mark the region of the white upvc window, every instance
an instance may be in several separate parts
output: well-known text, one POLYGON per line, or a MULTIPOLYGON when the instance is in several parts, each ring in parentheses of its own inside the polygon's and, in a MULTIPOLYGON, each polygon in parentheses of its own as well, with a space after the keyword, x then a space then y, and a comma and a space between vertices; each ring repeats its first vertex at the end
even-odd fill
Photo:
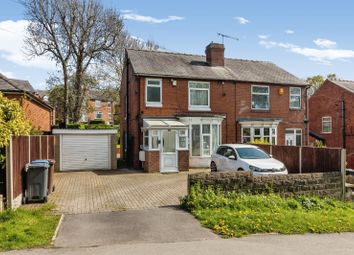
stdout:
POLYGON ((250 143, 256 141, 260 141, 265 142, 276 145, 277 143, 277 128, 273 126, 242 126, 241 135, 242 133, 242 143, 250 143))
POLYGON ((95 119, 102 119, 103 117, 103 115, 101 111, 95 111, 94 113, 95 119))
POLYGON ((289 101, 290 105, 289 104, 290 109, 301 109, 301 88, 297 87, 290 87, 289 97, 289 101))
POLYGON ((251 99, 252 97, 251 108, 253 110, 269 110, 270 106, 269 92, 270 90, 269 86, 263 85, 252 85, 251 90, 251 99))
POLYGON ((83 112, 81 116, 81 122, 88 122, 88 116, 86 112, 83 112))
POLYGON ((111 102, 107 102, 107 107, 111 108, 109 107, 111 107, 111 102))
POLYGON ((178 149, 184 149, 182 150, 188 149, 188 134, 187 130, 180 130, 179 133, 178 138, 179 140, 178 145, 178 149))
POLYGON ((210 111, 210 83, 208 82, 193 81, 189 81, 189 95, 188 99, 189 103, 189 110, 191 110, 210 111))
POLYGON ((158 130, 144 130, 143 133, 143 148, 146 150, 159 150, 160 148, 160 131, 158 130))
POLYGON ((302 129, 298 129, 294 128, 295 129, 286 129, 285 132, 285 141, 287 146, 302 146, 302 129))
POLYGON ((99 100, 95 100, 95 107, 97 108, 101 107, 101 101, 99 100))
POLYGON ((326 117, 322 117, 322 133, 328 133, 326 134, 332 133, 332 117, 328 116, 324 116, 326 117))
POLYGON ((151 107, 162 107, 162 79, 154 79, 150 78, 146 80, 145 98, 146 106, 151 107))

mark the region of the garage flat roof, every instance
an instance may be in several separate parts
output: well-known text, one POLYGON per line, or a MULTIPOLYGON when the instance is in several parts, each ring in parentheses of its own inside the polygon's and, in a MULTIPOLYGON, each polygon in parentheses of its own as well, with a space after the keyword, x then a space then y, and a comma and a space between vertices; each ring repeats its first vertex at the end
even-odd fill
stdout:
POLYGON ((90 134, 101 134, 99 135, 106 134, 116 134, 118 130, 114 129, 93 129, 89 130, 73 129, 53 129, 52 132, 54 134, 83 134, 81 135, 90 134))

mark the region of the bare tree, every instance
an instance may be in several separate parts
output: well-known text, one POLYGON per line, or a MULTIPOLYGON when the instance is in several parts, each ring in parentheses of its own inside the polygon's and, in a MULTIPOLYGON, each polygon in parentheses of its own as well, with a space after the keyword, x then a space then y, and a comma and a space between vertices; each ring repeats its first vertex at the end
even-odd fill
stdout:
POLYGON ((68 85, 70 77, 73 77, 73 89, 72 93, 75 95, 73 104, 72 121, 76 122, 80 120, 82 106, 88 91, 89 87, 85 81, 85 77, 93 63, 97 65, 105 63, 115 53, 117 48, 121 48, 124 43, 122 39, 125 32, 122 19, 115 9, 105 9, 99 1, 95 0, 22 0, 22 3, 25 7, 27 16, 30 22, 27 28, 26 47, 28 54, 33 57, 37 56, 48 55, 60 66, 63 78, 64 90, 64 114, 65 122, 68 122, 68 85))

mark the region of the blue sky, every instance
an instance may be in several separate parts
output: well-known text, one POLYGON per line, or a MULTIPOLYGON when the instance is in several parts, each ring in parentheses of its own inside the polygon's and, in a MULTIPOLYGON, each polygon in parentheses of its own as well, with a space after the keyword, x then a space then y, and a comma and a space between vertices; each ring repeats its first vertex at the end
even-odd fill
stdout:
MULTIPOLYGON (((327 0, 317 1, 306 1, 302 0, 290 1, 268 0, 229 1, 223 0, 216 1, 188 0, 151 0, 147 1, 129 0, 102 0, 105 6, 117 8, 125 18, 125 26, 131 34, 144 40, 154 40, 166 50, 170 51, 197 54, 204 54, 205 46, 212 41, 220 42, 222 40, 217 36, 218 32, 239 38, 239 41, 225 39, 225 56, 232 58, 238 58, 271 61, 301 78, 319 74, 336 73, 339 78, 354 80, 354 35, 353 31, 354 23, 354 1, 346 0, 331 1, 327 0)), ((25 24, 22 6, 18 4, 16 0, 1 0, 0 19, 0 72, 13 78, 27 79, 37 88, 44 88, 46 80, 51 72, 55 72, 55 66, 48 58, 41 58, 29 61, 25 57, 21 47, 25 24)))

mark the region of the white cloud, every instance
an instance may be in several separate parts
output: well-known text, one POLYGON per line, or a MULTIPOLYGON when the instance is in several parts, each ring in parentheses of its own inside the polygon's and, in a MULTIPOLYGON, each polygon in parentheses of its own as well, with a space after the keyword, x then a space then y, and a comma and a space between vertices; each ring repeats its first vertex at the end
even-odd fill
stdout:
POLYGON ((166 23, 172 21, 179 21, 184 19, 184 17, 176 16, 169 16, 166 18, 161 18, 161 19, 150 16, 138 15, 140 14, 135 13, 130 10, 124 10, 122 17, 127 20, 131 20, 141 22, 153 24, 159 24, 166 23))
POLYGON ((354 58, 354 50, 336 49, 319 49, 303 47, 288 43, 262 40, 258 43, 266 48, 282 48, 294 53, 304 56, 313 61, 317 63, 326 65, 330 65, 332 61, 337 60, 345 61, 354 58))
POLYGON ((238 24, 244 25, 249 23, 251 22, 247 19, 243 17, 236 17, 233 19, 235 19, 240 23, 238 24))
POLYGON ((26 20, 19 20, 17 21, 8 20, 0 22, 0 58, 4 59, 11 62, 21 66, 41 68, 47 70, 55 70, 55 63, 45 56, 29 59, 24 52, 24 41, 27 26, 29 22, 26 20))
POLYGON ((319 46, 321 48, 335 48, 336 46, 336 42, 326 39, 320 38, 317 39, 313 41, 317 46, 319 46))
POLYGON ((266 40, 270 38, 270 35, 258 35, 258 38, 262 40, 266 40))
POLYGON ((288 29, 284 31, 286 32, 284 33, 289 34, 294 34, 295 32, 295 31, 288 29))
POLYGON ((8 78, 16 78, 13 72, 9 71, 7 71, 0 69, 0 73, 8 78))

